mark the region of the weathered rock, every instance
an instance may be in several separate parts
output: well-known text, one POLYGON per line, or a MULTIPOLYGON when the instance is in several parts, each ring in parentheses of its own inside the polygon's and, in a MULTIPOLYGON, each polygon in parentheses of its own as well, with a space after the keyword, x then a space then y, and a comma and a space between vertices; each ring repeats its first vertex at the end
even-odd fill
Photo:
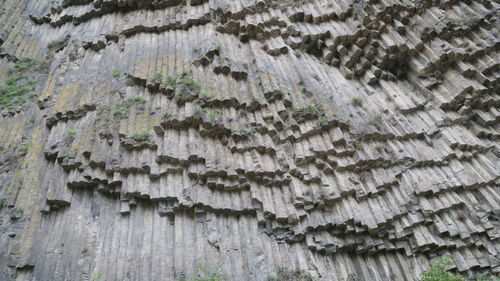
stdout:
POLYGON ((219 268, 231 280, 267 281, 292 275, 300 280, 416 280, 435 257, 450 255, 456 260, 456 270, 472 277, 484 272, 499 273, 500 155, 499 144, 500 96, 498 5, 497 1, 411 1, 139 0, 103 0, 26 1, 4 0, 0 13, 0 280, 192 280, 200 274, 200 265, 213 272, 219 268))

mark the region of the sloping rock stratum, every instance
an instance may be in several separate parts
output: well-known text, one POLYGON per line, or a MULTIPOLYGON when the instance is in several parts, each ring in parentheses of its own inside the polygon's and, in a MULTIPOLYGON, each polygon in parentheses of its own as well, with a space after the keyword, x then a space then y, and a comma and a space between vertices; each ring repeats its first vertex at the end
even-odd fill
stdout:
POLYGON ((282 1, 272 0, 0 0, 0 280, 181 280, 195 276, 200 264, 209 268, 218 267, 232 280, 271 280, 284 270, 323 280, 415 280, 439 256, 453 256, 457 271, 472 277, 483 272, 500 273, 499 108, 500 104, 499 1, 321 0, 282 1))

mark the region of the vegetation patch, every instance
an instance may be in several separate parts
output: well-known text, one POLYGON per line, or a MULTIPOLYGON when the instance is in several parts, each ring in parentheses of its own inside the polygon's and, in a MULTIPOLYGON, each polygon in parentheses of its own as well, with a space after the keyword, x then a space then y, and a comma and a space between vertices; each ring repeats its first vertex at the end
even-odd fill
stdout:
POLYGON ((191 77, 188 73, 184 72, 185 73, 182 73, 180 77, 176 79, 176 87, 175 85, 176 92, 176 96, 180 95, 181 98, 186 98, 184 97, 188 96, 188 100, 192 100, 198 97, 199 92, 201 91, 201 87, 198 82, 191 77))
POLYGON ((277 277, 275 278, 268 279, 268 281, 313 281, 318 280, 312 276, 308 273, 302 270, 294 270, 287 268, 279 268, 277 273, 277 277))
POLYGON ((217 265, 216 268, 208 268, 210 267, 204 264, 198 264, 198 269, 196 273, 195 272, 196 277, 190 278, 191 279, 182 278, 178 281, 225 281, 229 280, 229 278, 222 270, 220 265, 217 265))
POLYGON ((41 80, 39 79, 31 79, 37 72, 45 67, 45 62, 36 60, 31 58, 26 58, 16 61, 12 73, 17 75, 5 81, 5 83, 0 86, 0 110, 7 108, 11 108, 17 105, 23 104, 33 97, 35 98, 38 94, 31 92, 35 90, 36 86, 41 80))
POLYGON ((103 106, 102 105, 101 110, 105 111, 112 110, 112 115, 114 116, 118 116, 125 117, 129 110, 132 106, 137 106, 141 105, 145 103, 144 97, 140 96, 135 96, 132 98, 130 98, 123 101, 113 107, 108 105, 103 106))
POLYGON ((120 107, 118 108, 113 111, 113 115, 124 115, 128 112, 128 108, 120 107))
POLYGON ((329 118, 325 116, 324 116, 318 120, 316 124, 316 128, 321 128, 327 125, 329 121, 329 118))
POLYGON ((6 197, 2 196, 0 196, 0 209, 1 209, 5 206, 7 199, 6 197))
POLYGON ((322 198, 326 197, 327 192, 326 191, 323 187, 321 187, 318 189, 318 193, 321 198, 322 198))
POLYGON ((68 135, 72 136, 76 135, 77 131, 73 129, 69 129, 71 130, 68 130, 68 135))
POLYGON ((113 78, 117 78, 120 77, 121 73, 120 69, 115 69, 112 74, 113 78))
POLYGON ((154 75, 153 79, 152 80, 153 83, 156 84, 161 84, 162 82, 162 74, 158 72, 157 71, 154 75))
POLYGON ((422 276, 418 279, 421 281, 466 281, 466 279, 460 275, 456 274, 448 273, 448 269, 454 266, 454 260, 450 257, 443 257, 433 262, 432 266, 430 267, 428 271, 424 272, 422 276))
POLYGON ((300 110, 308 112, 315 112, 317 111, 317 107, 314 105, 305 105, 307 106, 302 106, 300 109, 300 110))
POLYGON ((200 117, 202 115, 203 111, 203 109, 199 107, 196 107, 193 111, 193 115, 196 117, 200 117))
MULTIPOLYGON (((467 281, 469 280, 466 276, 456 273, 452 273, 448 271, 455 266, 454 258, 448 256, 446 257, 442 257, 434 261, 431 266, 428 270, 424 272, 418 280, 421 281, 467 281)), ((493 275, 489 273, 485 273, 476 277, 475 281, 500 281, 500 279, 497 275, 493 275)))
POLYGON ((132 137, 134 140, 139 141, 148 141, 151 136, 150 135, 148 132, 141 132, 139 133, 135 133, 132 137))
POLYGON ((214 95, 210 93, 204 93, 203 92, 202 97, 206 99, 210 99, 214 97, 214 95))
POLYGON ((176 76, 172 77, 173 76, 166 76, 166 81, 167 85, 173 88, 175 88, 177 81, 177 80, 176 76))
POLYGON ((218 118, 219 114, 220 116, 220 111, 218 110, 210 110, 209 115, 210 121, 212 122, 216 122, 218 118))

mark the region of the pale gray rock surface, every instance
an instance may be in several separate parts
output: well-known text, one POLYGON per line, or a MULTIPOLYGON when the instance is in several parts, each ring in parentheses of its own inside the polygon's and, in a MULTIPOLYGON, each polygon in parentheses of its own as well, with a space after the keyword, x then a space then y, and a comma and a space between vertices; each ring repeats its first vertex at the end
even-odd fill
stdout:
POLYGON ((282 270, 295 271, 298 277, 312 276, 318 280, 416 280, 435 258, 452 255, 456 264, 454 270, 472 277, 485 272, 500 273, 500 150, 500 54, 499 5, 497 1, 396 1, 160 0, 2 0, 0 6, 0 280, 128 280, 181 280, 196 277, 200 265, 224 272, 230 280, 273 281, 282 270))

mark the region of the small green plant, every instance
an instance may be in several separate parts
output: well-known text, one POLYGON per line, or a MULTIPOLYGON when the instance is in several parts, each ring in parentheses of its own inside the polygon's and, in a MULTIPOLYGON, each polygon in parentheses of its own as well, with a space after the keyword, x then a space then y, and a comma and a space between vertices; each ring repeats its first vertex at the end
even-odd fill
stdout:
MULTIPOLYGON (((22 104, 27 101, 26 94, 35 88, 32 86, 40 81, 38 80, 29 80, 25 74, 16 76, 5 81, 6 84, 0 85, 0 109, 7 107, 9 108, 14 105, 18 104, 22 104)), ((28 97, 32 97, 33 95, 29 93, 28 97)))
POLYGON ((25 59, 18 60, 15 64, 15 68, 20 71, 23 71, 28 70, 35 66, 36 66, 37 61, 31 58, 23 58, 25 59))
POLYGON ((207 99, 209 99, 213 98, 213 94, 205 93, 203 93, 202 96, 203 97, 207 99))
POLYGON ((199 107, 196 107, 193 112, 194 116, 198 117, 202 115, 203 111, 203 109, 199 107))
MULTIPOLYGON (((136 105, 136 106, 141 105, 144 100, 144 97, 140 96, 134 96, 134 97, 123 100, 120 104, 115 106, 115 109, 111 113, 115 116, 120 115, 120 116, 124 117, 128 111, 130 107, 136 105)), ((104 110, 108 110, 112 109, 112 107, 108 105, 106 105, 101 108, 104 110)))
POLYGON ((128 109, 123 107, 121 107, 113 111, 113 115, 125 115, 128 111, 128 109))
POLYGON ((28 146, 22 146, 18 149, 23 152, 27 152, 29 148, 28 146))
POLYGON ((181 74, 181 78, 177 80, 176 88, 178 88, 180 92, 186 91, 187 90, 191 90, 195 92, 199 92, 201 90, 201 86, 199 85, 197 81, 196 81, 192 78, 186 73, 181 74))
POLYGON ((152 82, 156 84, 160 84, 162 81, 162 74, 158 72, 157 71, 154 75, 153 80, 152 78, 152 82))
POLYGON ((317 111, 317 107, 314 105, 305 105, 307 106, 302 106, 300 109, 304 111, 313 112, 317 111))
POLYGON ((316 128, 320 128, 327 125, 329 121, 328 117, 324 116, 319 120, 318 120, 316 124, 316 128))
POLYGON ((76 135, 77 131, 75 129, 71 129, 69 130, 68 131, 68 135, 72 136, 76 135))
POLYGON ((166 81, 169 86, 174 87, 176 86, 177 82, 177 77, 173 76, 175 77, 170 76, 166 76, 166 81))
POLYGON ((188 281, 225 281, 229 280, 228 276, 223 272, 221 266, 217 265, 215 269, 211 269, 206 265, 202 263, 198 264, 198 269, 196 273, 197 277, 191 279, 185 280, 188 281))
POLYGON ((428 271, 424 272, 422 276, 419 279, 419 281, 466 281, 466 278, 458 274, 453 274, 448 272, 448 269, 454 265, 454 261, 452 257, 446 256, 448 257, 443 257, 438 259, 434 261, 428 271))
POLYGON ((7 199, 6 197, 2 196, 0 196, 0 209, 1 209, 5 206, 7 199))
POLYGON ((218 112, 217 110, 211 110, 209 114, 209 117, 212 122, 215 122, 217 118, 218 112))
POLYGON ((94 272, 91 277, 91 281, 98 281, 103 280, 103 278, 102 274, 101 274, 94 272))
POLYGON ((113 78, 117 78, 120 77, 121 71, 119 69, 115 69, 112 74, 113 78))
POLYGON ((304 270, 294 270, 287 268, 279 268, 277 273, 277 277, 275 278, 268 279, 268 281, 315 281, 316 279, 304 270))
POLYGON ((318 190, 318 193, 322 199, 323 198, 326 197, 326 193, 327 193, 325 189, 322 187, 321 186, 318 190))
POLYGON ((138 142, 142 142, 146 144, 149 144, 149 140, 151 136, 148 132, 138 132, 140 133, 136 133, 133 135, 132 136, 133 139, 138 142))

